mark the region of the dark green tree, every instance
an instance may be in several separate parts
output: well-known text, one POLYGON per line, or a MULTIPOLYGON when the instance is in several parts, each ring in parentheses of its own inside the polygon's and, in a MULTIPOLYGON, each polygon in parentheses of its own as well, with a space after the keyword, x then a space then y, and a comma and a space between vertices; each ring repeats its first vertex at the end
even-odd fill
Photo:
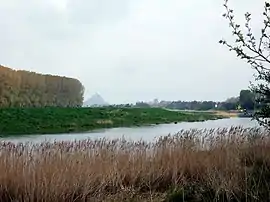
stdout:
POLYGON ((136 102, 135 107, 146 108, 150 108, 150 105, 148 103, 142 102, 136 102))
POLYGON ((255 98, 253 92, 249 90, 241 90, 240 92, 239 103, 242 108, 248 110, 254 110, 255 102, 255 98))
POLYGON ((225 0, 224 6, 226 11, 223 15, 224 18, 228 20, 230 28, 232 29, 232 33, 235 38, 234 42, 230 43, 223 39, 218 42, 224 45, 231 51, 235 52, 237 56, 249 64, 255 71, 254 77, 255 77, 256 84, 252 83, 250 84, 250 88, 252 92, 256 95, 255 101, 257 105, 261 107, 257 110, 253 117, 262 125, 270 129, 270 124, 267 120, 270 116, 270 90, 269 86, 270 82, 270 36, 269 30, 270 26, 270 3, 265 2, 263 11, 262 13, 264 17, 263 23, 263 27, 261 29, 260 36, 256 37, 250 25, 251 15, 248 11, 245 16, 246 23, 242 26, 236 22, 234 16, 234 12, 228 5, 228 0, 225 0))

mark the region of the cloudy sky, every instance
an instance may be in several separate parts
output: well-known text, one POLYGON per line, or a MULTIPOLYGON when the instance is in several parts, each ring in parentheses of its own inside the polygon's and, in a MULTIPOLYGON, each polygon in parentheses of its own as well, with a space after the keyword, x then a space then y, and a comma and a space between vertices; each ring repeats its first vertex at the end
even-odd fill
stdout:
MULTIPOLYGON (((223 37, 230 39, 231 32, 226 21, 222 18, 223 8, 223 0, 79 0, 0 0, 0 64, 16 69, 24 69, 38 72, 69 76, 79 78, 86 88, 85 98, 97 92, 101 94, 105 100, 111 103, 119 103, 134 102, 138 100, 151 100, 155 98, 166 100, 223 100, 228 97, 237 95, 242 88, 246 88, 252 78, 253 70, 224 47, 216 43, 223 37)), ((259 15, 263 7, 263 0, 232 0, 231 4, 238 14, 237 19, 242 23, 244 11, 251 11, 254 15, 254 27, 260 28, 259 15)))

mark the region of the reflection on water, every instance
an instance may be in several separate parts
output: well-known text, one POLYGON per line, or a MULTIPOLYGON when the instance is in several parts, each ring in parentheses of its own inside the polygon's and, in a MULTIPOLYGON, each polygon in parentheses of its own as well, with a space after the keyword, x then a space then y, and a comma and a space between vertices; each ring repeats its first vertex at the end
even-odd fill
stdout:
POLYGON ((229 119, 211 120, 203 122, 184 122, 176 124, 164 124, 153 126, 148 126, 129 128, 123 128, 103 129, 85 133, 62 134, 42 135, 36 135, 15 137, 1 138, 1 140, 16 142, 29 142, 36 143, 45 141, 49 141, 51 142, 55 141, 80 140, 89 138, 92 139, 96 139, 105 138, 112 139, 124 137, 129 140, 133 140, 135 141, 139 140, 152 141, 156 138, 166 135, 170 134, 174 134, 182 130, 197 129, 202 129, 221 128, 235 126, 241 126, 245 128, 252 127, 257 127, 259 126, 257 122, 253 121, 249 118, 231 118, 229 119))

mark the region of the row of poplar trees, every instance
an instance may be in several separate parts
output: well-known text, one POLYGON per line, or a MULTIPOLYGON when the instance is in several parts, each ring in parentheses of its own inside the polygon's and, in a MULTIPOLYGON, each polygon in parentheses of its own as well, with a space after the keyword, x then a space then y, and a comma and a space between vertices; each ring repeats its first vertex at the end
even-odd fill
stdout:
POLYGON ((76 79, 58 76, 50 75, 46 75, 40 74, 33 72, 21 70, 14 70, 0 65, 0 107, 44 107, 48 106, 69 107, 75 107, 82 106, 83 100, 84 91, 84 87, 80 81, 76 79))

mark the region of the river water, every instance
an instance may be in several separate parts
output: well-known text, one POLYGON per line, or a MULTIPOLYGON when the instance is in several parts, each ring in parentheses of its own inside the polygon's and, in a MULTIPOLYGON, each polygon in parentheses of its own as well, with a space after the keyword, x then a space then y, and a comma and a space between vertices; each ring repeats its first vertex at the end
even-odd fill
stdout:
POLYGON ((125 137, 128 140, 132 140, 137 141, 139 140, 152 141, 161 136, 165 136, 169 134, 174 134, 182 130, 197 129, 209 129, 222 128, 234 126, 241 126, 245 128, 253 127, 257 127, 259 126, 257 122, 253 121, 249 118, 230 118, 228 119, 212 120, 201 122, 183 122, 175 124, 163 124, 151 126, 136 127, 128 128, 117 128, 97 130, 89 132, 82 133, 62 134, 38 135, 28 135, 3 138, 0 138, 0 140, 9 141, 16 143, 20 142, 25 143, 25 142, 38 143, 45 141, 53 142, 54 141, 69 141, 87 139, 98 139, 102 138, 113 139, 125 137))

